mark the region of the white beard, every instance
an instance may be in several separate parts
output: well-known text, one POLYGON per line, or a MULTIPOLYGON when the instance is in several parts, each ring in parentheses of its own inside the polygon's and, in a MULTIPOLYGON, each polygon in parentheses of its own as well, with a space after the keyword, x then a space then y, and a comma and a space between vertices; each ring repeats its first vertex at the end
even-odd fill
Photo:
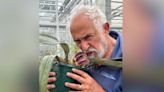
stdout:
POLYGON ((108 46, 104 36, 101 35, 101 40, 100 38, 101 44, 101 49, 98 53, 98 57, 100 58, 104 58, 102 57, 104 56, 106 51, 108 50, 108 46))

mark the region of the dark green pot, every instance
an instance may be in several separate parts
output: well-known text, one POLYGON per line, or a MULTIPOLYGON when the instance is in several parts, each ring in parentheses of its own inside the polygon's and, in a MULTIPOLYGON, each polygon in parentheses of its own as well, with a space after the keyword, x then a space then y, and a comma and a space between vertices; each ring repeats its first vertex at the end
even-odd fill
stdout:
POLYGON ((56 79, 57 77, 57 81, 54 82, 56 83, 54 83, 56 87, 56 88, 51 90, 51 92, 63 92, 74 91, 74 90, 69 88, 64 85, 65 82, 77 83, 77 84, 79 83, 75 80, 66 76, 67 71, 68 72, 72 72, 72 68, 74 68, 82 70, 86 72, 87 72, 87 69, 85 68, 79 67, 81 66, 77 66, 61 63, 55 63, 57 64, 53 64, 52 71, 56 72, 57 74, 56 79))

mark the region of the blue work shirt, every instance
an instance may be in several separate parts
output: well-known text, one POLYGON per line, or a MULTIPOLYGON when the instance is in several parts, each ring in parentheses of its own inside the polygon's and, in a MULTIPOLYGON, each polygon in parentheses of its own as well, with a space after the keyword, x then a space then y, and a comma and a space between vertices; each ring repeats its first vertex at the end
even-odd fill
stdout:
MULTIPOLYGON (((89 71, 91 75, 107 92, 122 92, 122 68, 116 68, 103 65, 96 68, 92 69, 89 69, 89 71)), ((122 57, 122 37, 121 33, 114 31, 110 31, 109 35, 112 37, 116 39, 116 44, 112 53, 111 57, 109 57, 109 59, 113 59, 122 57)), ((113 61, 116 62, 118 61, 113 61)))

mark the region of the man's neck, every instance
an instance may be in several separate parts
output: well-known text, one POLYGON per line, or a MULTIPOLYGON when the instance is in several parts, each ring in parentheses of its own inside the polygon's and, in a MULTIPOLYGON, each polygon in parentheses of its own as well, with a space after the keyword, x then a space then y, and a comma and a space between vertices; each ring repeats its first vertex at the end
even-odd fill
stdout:
POLYGON ((108 37, 108 41, 107 45, 108 43, 108 47, 107 51, 103 57, 103 58, 108 59, 110 57, 111 57, 113 51, 116 43, 116 40, 110 36, 108 37))

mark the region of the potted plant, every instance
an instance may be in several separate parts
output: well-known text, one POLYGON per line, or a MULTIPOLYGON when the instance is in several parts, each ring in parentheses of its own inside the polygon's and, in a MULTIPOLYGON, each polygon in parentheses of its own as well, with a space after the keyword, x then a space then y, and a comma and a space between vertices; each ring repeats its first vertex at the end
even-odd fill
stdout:
MULTIPOLYGON (((99 65, 105 65, 113 67, 122 68, 122 62, 120 61, 121 59, 110 60, 98 58, 99 57, 89 57, 87 58, 91 61, 90 64, 89 64, 85 66, 78 66, 75 61, 74 59, 68 59, 68 55, 70 51, 68 44, 64 43, 60 43, 60 45, 63 49, 65 54, 65 58, 64 58, 57 56, 52 55, 44 56, 40 64, 39 73, 39 86, 40 92, 46 92, 47 88, 48 77, 49 77, 48 73, 51 71, 53 71, 57 73, 57 81, 55 82, 56 88, 50 91, 53 92, 67 92, 71 90, 72 90, 64 85, 65 82, 78 83, 78 82, 66 76, 66 73, 72 71, 72 68, 76 68, 84 71, 87 72, 87 68, 98 64, 99 65), (117 62, 114 61, 117 60, 117 62)), ((50 37, 46 35, 44 35, 47 37, 50 37)))
POLYGON ((62 57, 50 55, 44 57, 41 62, 39 72, 40 70, 39 81, 40 92, 46 92, 46 87, 48 80, 48 76, 49 78, 48 74, 51 70, 52 71, 57 73, 57 81, 55 82, 56 88, 50 91, 53 92, 66 92, 71 90, 73 90, 67 87, 63 85, 65 84, 63 83, 67 82, 78 83, 78 82, 66 76, 67 71, 68 72, 71 72, 72 70, 72 68, 76 68, 87 72, 87 68, 86 68, 83 66, 77 66, 74 60, 73 59, 71 60, 68 59, 69 49, 68 45, 65 43, 60 43, 61 46, 64 50, 65 56, 64 60, 62 57))

